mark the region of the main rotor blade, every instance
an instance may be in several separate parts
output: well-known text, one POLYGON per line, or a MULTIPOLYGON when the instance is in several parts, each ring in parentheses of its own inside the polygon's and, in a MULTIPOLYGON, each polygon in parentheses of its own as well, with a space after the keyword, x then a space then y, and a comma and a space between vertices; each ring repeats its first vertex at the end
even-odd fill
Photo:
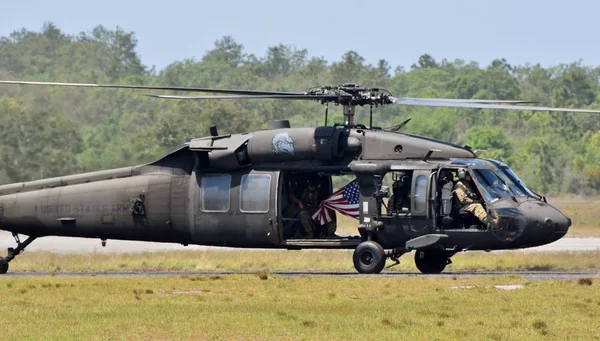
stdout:
POLYGON ((477 103, 501 104, 533 104, 540 103, 536 101, 518 100, 500 100, 478 99, 457 99, 435 98, 420 98, 402 97, 402 99, 409 100, 425 100, 439 102, 446 102, 477 103))
POLYGON ((485 109, 517 110, 542 111, 567 112, 592 113, 600 113, 600 110, 579 109, 563 108, 542 107, 518 105, 502 104, 480 103, 453 101, 432 100, 425 98, 392 98, 392 102, 395 104, 410 106, 442 107, 464 108, 485 109))
POLYGON ((0 80, 0 84, 21 85, 53 86, 72 87, 99 88, 130 89, 159 90, 169 90, 180 91, 199 92, 218 93, 227 94, 250 95, 302 95, 305 93, 299 92, 287 92, 273 91, 251 90, 223 89, 210 88, 190 87, 160 86, 134 85, 106 84, 67 83, 51 82, 40 82, 18 81, 10 81, 0 80))
POLYGON ((170 95, 143 94, 146 96, 163 99, 191 100, 216 99, 274 99, 297 100, 334 100, 338 98, 338 96, 332 95, 216 95, 194 96, 170 95))

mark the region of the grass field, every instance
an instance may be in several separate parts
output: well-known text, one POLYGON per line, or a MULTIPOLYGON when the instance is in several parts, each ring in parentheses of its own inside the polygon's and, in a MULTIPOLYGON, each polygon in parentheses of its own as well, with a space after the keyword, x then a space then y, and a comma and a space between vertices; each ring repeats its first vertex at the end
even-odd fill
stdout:
MULTIPOLYGON (((281 250, 263 251, 240 250, 230 251, 176 251, 148 252, 128 254, 59 254, 47 252, 25 252, 11 263, 11 272, 28 271, 43 271, 50 272, 73 271, 208 271, 256 271, 260 270, 277 271, 303 270, 330 271, 355 271, 352 262, 352 251, 340 250, 316 251, 285 251, 281 250)), ((503 252, 468 252, 457 254, 452 258, 453 262, 445 271, 474 270, 580 270, 600 269, 600 252, 583 252, 577 253, 563 252, 533 253, 503 252)), ((387 271, 417 271, 413 262, 414 253, 409 253, 400 258, 401 264, 391 268, 387 271)), ((388 260, 388 265, 394 264, 388 260)))
POLYGON ((600 198, 595 197, 591 198, 572 196, 562 196, 564 197, 550 198, 549 197, 548 202, 555 206, 572 219, 573 225, 569 230, 567 236, 600 236, 600 198))
POLYGON ((121 278, 72 277, 0 278, 0 327, 2 340, 242 340, 474 340, 534 340, 549 339, 590 340, 600 338, 600 286, 597 279, 531 282, 517 277, 457 278, 392 278, 369 276, 354 278, 342 278, 325 276, 288 278, 263 274, 238 276, 188 276, 121 278), (510 291, 498 289, 494 285, 523 284, 523 288, 510 291))
MULTIPOLYGON (((25 252, 11 263, 11 271, 48 271, 52 276, 27 278, 0 278, 0 340, 342 340, 564 340, 600 340, 600 278, 563 281, 530 281, 517 276, 471 277, 404 277, 362 276, 349 278, 333 276, 309 276, 287 277, 274 275, 270 272, 290 270, 353 271, 351 251, 261 251, 236 250, 232 251, 171 251, 128 254, 59 254, 47 252, 25 252), (247 271, 254 274, 236 275, 141 277, 70 277, 53 276, 64 271, 177 271, 247 271), (520 283, 523 288, 507 291, 494 286, 520 283)), ((600 270, 600 252, 568 253, 467 252, 457 254, 446 271, 471 270, 600 270)), ((600 235, 600 199, 563 198, 551 201, 575 221, 569 235, 600 235)), ((411 254, 401 257, 401 264, 385 271, 416 271, 411 254)), ((339 232, 353 232, 350 221, 341 220, 339 232)))

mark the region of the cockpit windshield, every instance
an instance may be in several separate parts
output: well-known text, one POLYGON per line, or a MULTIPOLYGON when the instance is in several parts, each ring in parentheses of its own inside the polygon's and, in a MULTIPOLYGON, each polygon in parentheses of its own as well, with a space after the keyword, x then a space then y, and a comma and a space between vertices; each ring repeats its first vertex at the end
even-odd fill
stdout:
POLYGON ((514 179, 519 186, 530 196, 536 197, 539 195, 537 195, 527 187, 521 179, 507 166, 499 168, 502 170, 502 171, 509 175, 510 178, 514 179))
POLYGON ((474 171, 475 177, 483 189, 483 195, 491 202, 501 199, 511 197, 512 195, 504 181, 491 169, 475 169, 474 171))
POLYGON ((516 174, 513 170, 509 168, 506 164, 498 160, 494 160, 488 159, 493 163, 498 166, 497 171, 500 175, 510 187, 515 194, 519 196, 526 196, 539 197, 534 193, 532 192, 516 174))

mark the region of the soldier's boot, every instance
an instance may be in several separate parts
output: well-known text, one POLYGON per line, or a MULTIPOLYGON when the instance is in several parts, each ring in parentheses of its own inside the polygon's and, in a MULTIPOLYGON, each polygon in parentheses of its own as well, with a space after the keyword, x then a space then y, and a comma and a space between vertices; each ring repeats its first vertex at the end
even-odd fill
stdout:
POLYGON ((310 216, 308 212, 304 210, 302 210, 299 215, 299 218, 302 226, 305 232, 306 239, 307 238, 314 238, 314 235, 312 225, 310 221, 310 216))
POLYGON ((311 228, 309 228, 307 229, 306 227, 304 228, 306 237, 307 238, 309 239, 314 238, 314 234, 311 228))
POLYGON ((336 224, 333 222, 331 222, 327 224, 327 237, 337 237, 337 235, 335 234, 336 228, 336 224))

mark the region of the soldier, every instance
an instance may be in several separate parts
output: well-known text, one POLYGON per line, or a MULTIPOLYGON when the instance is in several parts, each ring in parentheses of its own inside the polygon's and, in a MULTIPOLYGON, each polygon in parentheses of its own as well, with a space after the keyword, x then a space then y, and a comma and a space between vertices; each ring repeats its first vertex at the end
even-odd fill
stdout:
POLYGON ((488 225, 488 216, 476 192, 472 189, 474 185, 470 175, 464 168, 458 169, 458 175, 459 181, 455 185, 453 191, 461 206, 461 210, 469 212, 475 216, 486 226, 488 225))
POLYGON ((409 205, 410 184, 411 178, 409 174, 403 174, 399 176, 399 180, 394 181, 392 188, 393 194, 390 198, 388 202, 388 212, 397 212, 402 211, 404 207, 408 207, 409 205))
POLYGON ((300 199, 298 199, 293 193, 291 196, 291 200, 297 204, 300 209, 299 216, 300 221, 303 228, 305 232, 307 238, 313 238, 314 236, 312 217, 316 212, 318 208, 318 196, 317 187, 315 181, 310 178, 307 182, 306 187, 300 199))

